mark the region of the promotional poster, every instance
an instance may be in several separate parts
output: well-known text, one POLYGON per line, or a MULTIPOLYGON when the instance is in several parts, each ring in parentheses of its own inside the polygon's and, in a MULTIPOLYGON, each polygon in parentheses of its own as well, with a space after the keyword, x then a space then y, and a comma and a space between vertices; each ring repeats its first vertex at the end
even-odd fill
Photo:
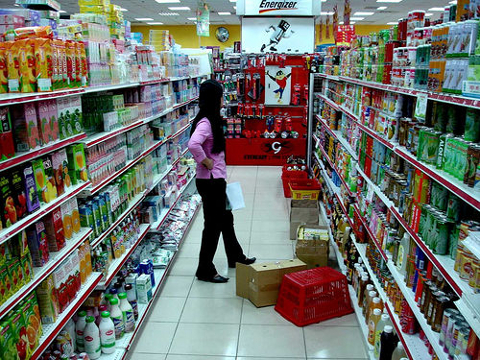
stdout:
POLYGON ((256 18, 242 18, 242 51, 249 53, 265 53, 269 52, 280 53, 293 53, 302 54, 306 52, 313 52, 314 48, 314 37, 315 35, 313 18, 290 18, 286 17, 256 18))
POLYGON ((290 105, 291 95, 291 67, 266 66, 265 69, 265 105, 290 105))

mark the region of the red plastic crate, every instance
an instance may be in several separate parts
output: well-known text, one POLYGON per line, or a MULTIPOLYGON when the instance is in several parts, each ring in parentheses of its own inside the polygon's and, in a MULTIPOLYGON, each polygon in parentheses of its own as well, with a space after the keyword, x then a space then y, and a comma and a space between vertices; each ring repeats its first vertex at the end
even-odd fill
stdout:
POLYGON ((282 281, 279 294, 275 308, 282 316, 293 323, 298 326, 303 326, 352 313, 353 311, 349 294, 347 280, 345 276, 339 272, 329 267, 320 267, 314 269, 297 272, 285 275, 282 281))
POLYGON ((306 179, 308 178, 308 175, 307 171, 296 170, 292 170, 288 171, 287 167, 291 165, 284 165, 282 172, 282 178, 284 193, 285 198, 290 198, 291 196, 291 191, 289 183, 290 181, 306 179))
POLYGON ((317 179, 290 179, 289 182, 290 191, 292 199, 297 200, 318 200, 320 191, 321 190, 321 186, 317 179))

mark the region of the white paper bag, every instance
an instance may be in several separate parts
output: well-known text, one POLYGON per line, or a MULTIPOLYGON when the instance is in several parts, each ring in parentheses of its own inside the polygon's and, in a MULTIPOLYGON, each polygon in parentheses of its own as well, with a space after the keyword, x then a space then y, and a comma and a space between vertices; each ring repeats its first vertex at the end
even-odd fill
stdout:
POLYGON ((231 210, 237 210, 245 208, 245 204, 242 190, 241 186, 239 182, 235 182, 233 183, 228 183, 226 187, 226 192, 227 198, 231 208, 231 210))

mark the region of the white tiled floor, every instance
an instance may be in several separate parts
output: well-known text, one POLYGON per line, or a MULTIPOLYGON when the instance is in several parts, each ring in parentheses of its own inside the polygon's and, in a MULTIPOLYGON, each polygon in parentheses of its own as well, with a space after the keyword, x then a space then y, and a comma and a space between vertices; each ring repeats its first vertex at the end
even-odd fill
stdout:
MULTIPOLYGON (((200 213, 195 220, 172 269, 147 321, 130 352, 130 360, 250 360, 285 359, 366 359, 363 339, 354 314, 304 327, 297 327, 278 314, 273 307, 256 308, 250 301, 235 296, 235 269, 228 269, 222 241, 214 258, 218 272, 231 278, 227 284, 214 284, 197 281, 194 276, 197 264, 204 218, 200 213)), ((280 260, 294 257, 294 244, 289 239, 288 202, 284 199, 279 167, 228 167, 229 182, 241 181, 247 208, 234 213, 236 232, 245 253, 262 261, 280 260)))

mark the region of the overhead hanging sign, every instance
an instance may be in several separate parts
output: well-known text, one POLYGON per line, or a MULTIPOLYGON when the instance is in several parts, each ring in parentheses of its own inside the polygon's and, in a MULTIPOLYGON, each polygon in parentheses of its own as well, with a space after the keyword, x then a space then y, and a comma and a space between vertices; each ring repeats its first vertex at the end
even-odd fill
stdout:
POLYGON ((209 37, 209 27, 210 23, 209 18, 209 8, 207 4, 205 3, 200 3, 197 12, 197 35, 200 36, 205 37, 209 37))
POLYGON ((320 15, 321 7, 321 1, 309 0, 237 0, 237 15, 252 16, 276 16, 280 15, 295 16, 315 16, 320 15))

